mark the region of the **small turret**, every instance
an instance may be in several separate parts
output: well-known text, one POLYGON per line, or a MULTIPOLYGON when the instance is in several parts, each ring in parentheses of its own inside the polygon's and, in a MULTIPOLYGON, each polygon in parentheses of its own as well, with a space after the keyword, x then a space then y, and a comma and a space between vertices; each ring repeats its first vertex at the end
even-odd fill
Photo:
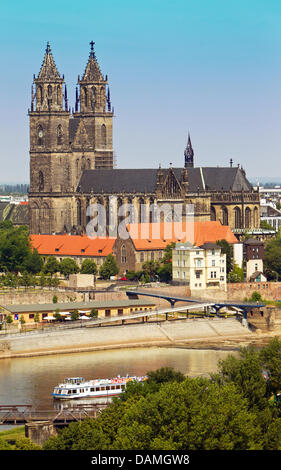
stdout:
POLYGON ((188 133, 188 140, 187 145, 184 152, 185 162, 185 168, 194 166, 194 153, 191 142, 190 136, 188 133))

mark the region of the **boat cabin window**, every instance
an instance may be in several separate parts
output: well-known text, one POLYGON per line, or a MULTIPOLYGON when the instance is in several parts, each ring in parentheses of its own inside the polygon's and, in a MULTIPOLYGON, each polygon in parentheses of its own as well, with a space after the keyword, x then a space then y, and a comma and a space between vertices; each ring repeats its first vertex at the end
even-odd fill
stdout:
POLYGON ((68 384, 78 385, 83 382, 84 382, 84 378, 80 377, 76 377, 78 378, 66 378, 64 381, 64 383, 70 383, 68 384))

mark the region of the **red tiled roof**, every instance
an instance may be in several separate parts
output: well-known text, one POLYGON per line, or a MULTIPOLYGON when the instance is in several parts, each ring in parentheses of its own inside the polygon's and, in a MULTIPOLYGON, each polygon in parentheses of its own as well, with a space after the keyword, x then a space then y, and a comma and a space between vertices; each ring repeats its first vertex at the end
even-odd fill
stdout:
POLYGON ((181 242, 188 241, 197 247, 207 242, 214 242, 225 239, 229 243, 233 244, 238 242, 237 238, 234 235, 229 226, 224 226, 218 221, 204 221, 202 222, 196 222, 186 225, 185 222, 159 223, 160 224, 154 223, 132 224, 127 226, 127 227, 136 250, 149 250, 164 249, 170 242, 181 242))
POLYGON ((106 257, 107 255, 112 253, 113 246, 115 242, 115 238, 97 238, 91 239, 86 236, 64 235, 30 235, 30 238, 32 247, 36 249, 40 255, 85 256, 97 256, 106 257))

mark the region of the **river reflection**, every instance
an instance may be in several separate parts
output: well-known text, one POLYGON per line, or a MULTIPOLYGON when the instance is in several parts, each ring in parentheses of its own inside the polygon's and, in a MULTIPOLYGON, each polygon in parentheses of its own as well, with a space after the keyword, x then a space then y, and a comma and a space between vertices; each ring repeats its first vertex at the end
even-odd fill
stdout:
POLYGON ((103 378, 108 378, 118 375, 145 375, 148 371, 157 369, 161 367, 172 367, 189 376, 206 375, 216 371, 218 361, 227 357, 230 353, 226 351, 202 350, 193 350, 154 347, 148 348, 128 349, 45 356, 41 357, 6 359, 0 360, 0 404, 29 404, 39 410, 49 410, 57 407, 57 403, 53 400, 51 394, 55 385, 63 381, 65 377, 81 376, 86 379, 103 378))

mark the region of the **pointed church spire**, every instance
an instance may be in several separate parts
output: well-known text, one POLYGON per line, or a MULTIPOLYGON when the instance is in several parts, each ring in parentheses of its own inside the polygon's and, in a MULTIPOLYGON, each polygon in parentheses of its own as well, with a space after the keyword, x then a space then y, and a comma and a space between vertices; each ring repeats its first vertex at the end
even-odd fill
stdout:
POLYGON ((187 145, 184 152, 185 162, 185 168, 188 167, 193 167, 194 165, 194 153, 191 142, 190 135, 188 132, 188 138, 187 145))
POLYGON ((84 82, 92 82, 90 83, 99 82, 107 82, 105 81, 102 75, 95 55, 94 46, 95 43, 92 40, 90 43, 91 48, 87 65, 81 81, 84 82))
POLYGON ((36 99, 36 111, 63 111, 63 103, 62 105, 64 76, 61 77, 56 66, 51 50, 50 45, 48 41, 45 51, 44 59, 42 64, 37 79, 34 75, 34 83, 36 87, 36 91, 35 95, 36 99))
POLYGON ((49 42, 48 42, 46 47, 44 59, 37 79, 42 81, 57 80, 61 80, 61 78, 56 66, 51 50, 49 42))
POLYGON ((106 93, 107 77, 104 79, 97 61, 94 49, 94 44, 95 44, 92 40, 90 43, 91 48, 88 61, 82 78, 78 77, 78 83, 80 87, 79 102, 80 100, 80 112, 85 113, 105 112, 107 99, 106 93))

